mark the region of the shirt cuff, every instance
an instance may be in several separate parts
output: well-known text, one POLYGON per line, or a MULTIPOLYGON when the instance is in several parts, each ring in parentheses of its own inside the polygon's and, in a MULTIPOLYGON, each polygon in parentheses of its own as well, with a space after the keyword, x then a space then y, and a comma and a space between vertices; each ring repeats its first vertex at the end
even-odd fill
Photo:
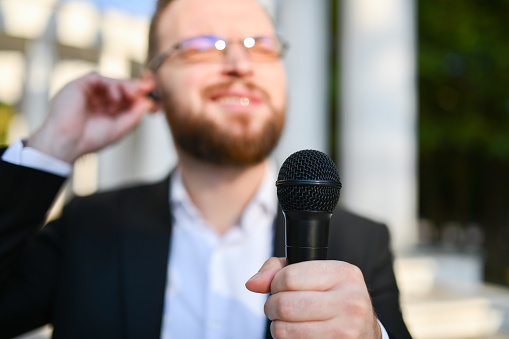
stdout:
POLYGON ((43 171, 64 177, 70 176, 73 166, 70 164, 61 160, 45 154, 31 147, 24 147, 22 140, 18 139, 11 145, 7 148, 2 156, 2 160, 13 164, 31 168, 43 171))
POLYGON ((390 339, 388 334, 386 330, 380 321, 377 319, 378 322, 380 326, 382 334, 382 339, 390 339))

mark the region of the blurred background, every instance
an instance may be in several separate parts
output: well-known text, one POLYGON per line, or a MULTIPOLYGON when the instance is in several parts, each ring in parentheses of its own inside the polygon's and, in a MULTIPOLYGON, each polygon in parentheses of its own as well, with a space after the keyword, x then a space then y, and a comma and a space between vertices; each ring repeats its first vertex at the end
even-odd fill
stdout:
MULTIPOLYGON (((509 338, 509 140, 509 48, 505 21, 509 12, 509 1, 413 0, 260 0, 276 20, 290 48, 285 58, 289 82, 289 108, 286 129, 274 156, 280 164, 291 152, 306 148, 318 149, 328 153, 338 165, 344 186, 340 203, 346 208, 387 224, 391 231, 397 277, 402 293, 403 313, 414 338, 509 338)), ((130 78, 140 76, 144 68, 149 23, 156 0, 0 0, 0 144, 7 144, 34 131, 45 118, 50 97, 68 81, 93 70, 110 77, 130 78)), ((52 213, 53 218, 67 199, 141 181, 154 181, 164 177, 175 164, 176 157, 163 114, 146 116, 136 130, 120 142, 96 154, 86 155, 77 161, 73 175, 52 213)), ((46 327, 22 338, 47 338, 52 330, 46 327)))

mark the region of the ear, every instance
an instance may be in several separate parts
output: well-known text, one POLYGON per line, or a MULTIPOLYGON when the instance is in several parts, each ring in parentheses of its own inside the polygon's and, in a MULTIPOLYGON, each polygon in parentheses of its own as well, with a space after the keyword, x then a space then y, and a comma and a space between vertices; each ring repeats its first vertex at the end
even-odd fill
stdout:
POLYGON ((145 83, 150 83, 154 89, 155 90, 157 86, 156 77, 154 73, 150 70, 144 70, 141 76, 141 80, 145 83))
POLYGON ((148 82, 152 83, 153 87, 152 91, 148 92, 146 96, 154 101, 155 105, 152 112, 156 112, 161 110, 162 106, 160 102, 160 97, 158 94, 156 78, 154 74, 151 70, 145 70, 142 75, 142 77, 141 77, 144 82, 148 82))

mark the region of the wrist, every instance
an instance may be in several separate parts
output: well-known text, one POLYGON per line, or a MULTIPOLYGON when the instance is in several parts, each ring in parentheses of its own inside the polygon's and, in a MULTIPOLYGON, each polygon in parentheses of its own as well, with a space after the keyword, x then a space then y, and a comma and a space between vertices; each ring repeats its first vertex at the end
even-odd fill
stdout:
POLYGON ((70 141, 65 141, 60 138, 55 137, 56 133, 46 132, 41 129, 35 133, 24 142, 24 146, 32 148, 42 153, 65 162, 72 165, 79 155, 75 154, 77 153, 74 149, 74 142, 70 141))

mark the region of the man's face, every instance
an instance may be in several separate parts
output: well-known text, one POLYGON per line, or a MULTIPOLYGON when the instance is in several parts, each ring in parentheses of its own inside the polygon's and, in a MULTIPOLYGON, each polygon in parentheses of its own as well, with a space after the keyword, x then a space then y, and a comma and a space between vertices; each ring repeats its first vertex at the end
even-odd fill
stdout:
POLYGON ((176 0, 167 7, 162 14, 157 30, 159 40, 159 53, 164 52, 183 40, 202 35, 216 36, 235 43, 228 45, 223 59, 211 61, 189 62, 182 58, 171 56, 166 59, 156 73, 157 86, 160 98, 167 115, 177 147, 182 151, 196 158, 217 164, 230 165, 248 165, 260 162, 269 154, 279 139, 284 123, 284 116, 286 101, 286 83, 284 69, 281 60, 257 61, 251 60, 244 46, 238 43, 247 37, 266 36, 275 36, 273 25, 264 10, 253 0, 176 0))

